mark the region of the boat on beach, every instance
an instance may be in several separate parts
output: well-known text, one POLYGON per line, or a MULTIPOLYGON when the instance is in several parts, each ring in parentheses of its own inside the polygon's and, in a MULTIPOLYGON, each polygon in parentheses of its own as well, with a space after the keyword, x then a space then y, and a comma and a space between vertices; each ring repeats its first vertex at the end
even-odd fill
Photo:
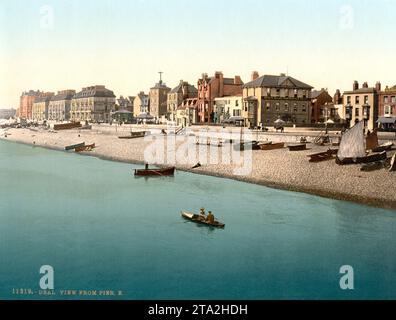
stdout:
POLYGON ((372 152, 376 152, 376 153, 380 152, 387 151, 391 150, 394 144, 392 142, 389 142, 385 143, 373 149, 372 148, 372 152))
POLYGON ((268 151, 273 150, 280 149, 284 148, 285 144, 286 143, 275 143, 270 142, 266 143, 263 143, 259 144, 260 149, 264 151, 268 151))
POLYGON ((306 143, 302 143, 300 144, 289 145, 287 146, 289 150, 290 151, 303 151, 307 149, 307 147, 306 143))
POLYGON ((308 155, 310 158, 309 162, 317 163, 334 159, 334 156, 336 156, 338 152, 338 149, 330 149, 324 152, 308 155))
POLYGON ((142 138, 146 136, 146 131, 142 131, 140 132, 131 132, 131 135, 129 136, 120 136, 117 138, 122 139, 133 139, 142 138))
POLYGON ((94 142, 93 144, 87 145, 82 146, 78 147, 75 148, 75 152, 78 152, 91 151, 96 147, 94 142))
POLYGON ((65 149, 67 151, 75 149, 80 147, 84 147, 85 146, 85 142, 81 142, 83 143, 80 143, 72 145, 66 146, 65 149))
POLYGON ((374 162, 383 161, 387 159, 387 155, 386 151, 378 153, 374 153, 370 154, 366 151, 365 139, 364 134, 364 123, 365 122, 361 121, 358 123, 344 134, 341 140, 340 147, 336 157, 336 163, 340 165, 356 164, 363 163, 370 163, 374 162))
POLYGON ((183 211, 181 213, 182 217, 190 221, 200 224, 206 225, 211 227, 220 228, 224 228, 225 226, 226 225, 216 220, 213 223, 206 221, 205 217, 201 215, 183 211))
POLYGON ((175 172, 175 167, 162 168, 154 169, 150 169, 149 170, 148 165, 146 165, 145 169, 135 169, 134 174, 136 176, 158 176, 156 177, 165 176, 173 176, 175 172))

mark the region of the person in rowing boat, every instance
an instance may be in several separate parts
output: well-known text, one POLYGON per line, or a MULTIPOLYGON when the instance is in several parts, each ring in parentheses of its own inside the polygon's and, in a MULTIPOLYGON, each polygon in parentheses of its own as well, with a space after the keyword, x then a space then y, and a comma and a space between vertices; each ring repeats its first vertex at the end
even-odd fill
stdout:
POLYGON ((206 219, 206 222, 213 224, 215 222, 215 218, 211 211, 209 211, 206 219))
POLYGON ((200 211, 200 215, 199 213, 200 218, 202 218, 205 222, 206 219, 205 208, 201 208, 200 211))

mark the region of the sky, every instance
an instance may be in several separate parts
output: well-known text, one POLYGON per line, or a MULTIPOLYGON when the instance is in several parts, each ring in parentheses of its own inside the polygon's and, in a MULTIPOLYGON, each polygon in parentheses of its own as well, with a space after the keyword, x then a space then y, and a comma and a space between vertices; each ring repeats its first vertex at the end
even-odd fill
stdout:
POLYGON ((181 79, 195 84, 203 72, 212 75, 216 71, 222 71, 226 77, 241 76, 244 82, 249 82, 252 71, 258 71, 260 75, 286 73, 318 89, 327 87, 332 95, 335 89, 350 90, 354 80, 374 86, 377 80, 390 87, 396 84, 396 67, 394 58, 396 50, 394 14, 396 7, 396 0, 168 0, 0 0, 0 108, 18 107, 21 92, 30 89, 54 92, 66 89, 74 89, 78 91, 87 86, 101 84, 114 91, 116 95, 133 96, 142 91, 148 91, 159 79, 158 71, 164 71, 163 79, 169 87, 175 87, 181 79))

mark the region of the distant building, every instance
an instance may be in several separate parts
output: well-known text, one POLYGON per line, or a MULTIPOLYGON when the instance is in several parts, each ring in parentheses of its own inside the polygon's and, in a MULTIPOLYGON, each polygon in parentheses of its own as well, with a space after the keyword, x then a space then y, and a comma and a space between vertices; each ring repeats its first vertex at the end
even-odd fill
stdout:
POLYGON ((46 93, 42 93, 39 98, 38 96, 35 100, 32 107, 32 119, 35 121, 43 121, 48 120, 48 112, 49 104, 54 94, 53 92, 48 92, 46 93))
POLYGON ((84 88, 73 97, 71 105, 70 118, 73 121, 81 121, 104 122, 109 122, 111 118, 110 115, 113 110, 114 112, 115 104, 115 96, 112 90, 107 89, 102 85, 93 86, 84 88))
POLYGON ((247 120, 247 125, 251 127, 261 126, 259 125, 268 126, 273 125, 276 120, 281 119, 289 123, 301 125, 309 125, 311 122, 311 91, 313 88, 309 85, 289 76, 282 74, 280 76, 272 75, 265 75, 260 77, 256 71, 252 73, 252 81, 243 86, 244 110, 244 116, 247 120))
POLYGON ((140 116, 142 114, 148 114, 149 112, 149 95, 145 94, 142 90, 134 99, 133 104, 133 116, 136 117, 140 116))
POLYGON ((12 109, 0 109, 0 119, 5 119, 14 118, 16 115, 16 111, 18 110, 10 108, 12 109))
POLYGON ((381 89, 381 84, 378 82, 375 87, 369 87, 366 81, 360 89, 358 81, 355 81, 353 85, 353 90, 344 92, 343 99, 343 103, 345 110, 345 115, 347 124, 351 127, 360 121, 364 121, 365 128, 372 131, 377 126, 378 114, 378 94, 381 89))
POLYGON ((176 114, 176 122, 178 126, 181 126, 185 127, 198 123, 198 105, 197 107, 198 99, 196 98, 186 98, 177 109, 176 114))
POLYGON ((243 98, 241 93, 240 95, 217 98, 215 98, 214 115, 213 123, 222 123, 226 120, 228 120, 231 118, 241 118, 243 109, 243 98))
POLYGON ((234 96, 242 93, 242 87, 243 83, 239 75, 232 78, 224 78, 223 73, 221 72, 216 72, 214 76, 209 78, 207 74, 202 74, 202 78, 198 80, 198 115, 200 123, 213 123, 215 114, 214 113, 214 106, 215 98, 222 97, 230 96, 234 96))
POLYGON ((178 86, 173 89, 168 93, 167 100, 167 111, 168 115, 167 118, 172 121, 176 121, 176 116, 177 108, 182 105, 184 100, 193 98, 197 98, 198 94, 198 90, 192 85, 185 81, 181 80, 178 86))
POLYGON ((150 113, 158 122, 163 116, 164 118, 167 114, 167 100, 168 94, 171 90, 171 89, 167 87, 165 83, 162 81, 162 77, 161 76, 159 81, 155 86, 150 89, 149 97, 150 103, 150 113))
POLYGON ((329 95, 328 91, 322 88, 321 90, 313 90, 311 93, 311 104, 312 108, 311 123, 322 123, 328 120, 327 118, 326 120, 325 110, 325 106, 326 104, 330 104, 333 102, 333 98, 329 95))
POLYGON ((127 97, 120 96, 119 100, 118 98, 117 101, 118 105, 116 107, 117 110, 126 110, 132 112, 133 112, 133 106, 135 97, 131 96, 127 97))
POLYGON ((396 85, 390 88, 387 86, 384 91, 381 91, 381 88, 380 88, 378 100, 379 100, 379 117, 378 121, 379 125, 382 129, 392 129, 396 128, 396 85))
POLYGON ((75 90, 64 90, 62 91, 58 91, 57 95, 53 96, 49 102, 48 111, 48 120, 55 121, 70 121, 70 115, 71 103, 72 99, 76 92, 75 90))
POLYGON ((38 90, 37 91, 29 90, 31 91, 23 92, 20 98, 20 105, 18 110, 18 114, 20 118, 27 119, 32 119, 32 110, 33 104, 36 98, 40 96, 43 93, 38 90))

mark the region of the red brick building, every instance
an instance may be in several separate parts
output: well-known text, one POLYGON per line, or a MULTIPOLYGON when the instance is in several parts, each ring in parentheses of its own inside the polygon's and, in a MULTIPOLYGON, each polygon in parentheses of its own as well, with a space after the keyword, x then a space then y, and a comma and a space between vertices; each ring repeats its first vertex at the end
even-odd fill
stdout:
POLYGON ((27 92, 23 92, 20 98, 20 105, 18 110, 18 114, 20 118, 27 119, 32 119, 32 108, 36 98, 41 97, 42 93, 43 92, 31 90, 27 92))
POLYGON ((201 79, 198 80, 198 121, 201 123, 213 123, 214 111, 214 106, 215 98, 229 96, 234 96, 242 93, 242 87, 243 83, 239 75, 232 78, 224 78, 223 73, 221 72, 216 72, 214 76, 209 78, 207 74, 203 74, 201 79))
POLYGON ((379 112, 379 120, 378 120, 380 127, 385 128, 396 128, 396 85, 390 88, 387 86, 385 90, 381 91, 381 85, 377 84, 379 112))
POLYGON ((311 122, 314 123, 320 123, 325 121, 324 118, 324 107, 325 105, 333 102, 333 98, 329 95, 328 91, 324 89, 320 89, 322 90, 316 90, 312 91, 311 95, 312 107, 312 111, 311 122))

